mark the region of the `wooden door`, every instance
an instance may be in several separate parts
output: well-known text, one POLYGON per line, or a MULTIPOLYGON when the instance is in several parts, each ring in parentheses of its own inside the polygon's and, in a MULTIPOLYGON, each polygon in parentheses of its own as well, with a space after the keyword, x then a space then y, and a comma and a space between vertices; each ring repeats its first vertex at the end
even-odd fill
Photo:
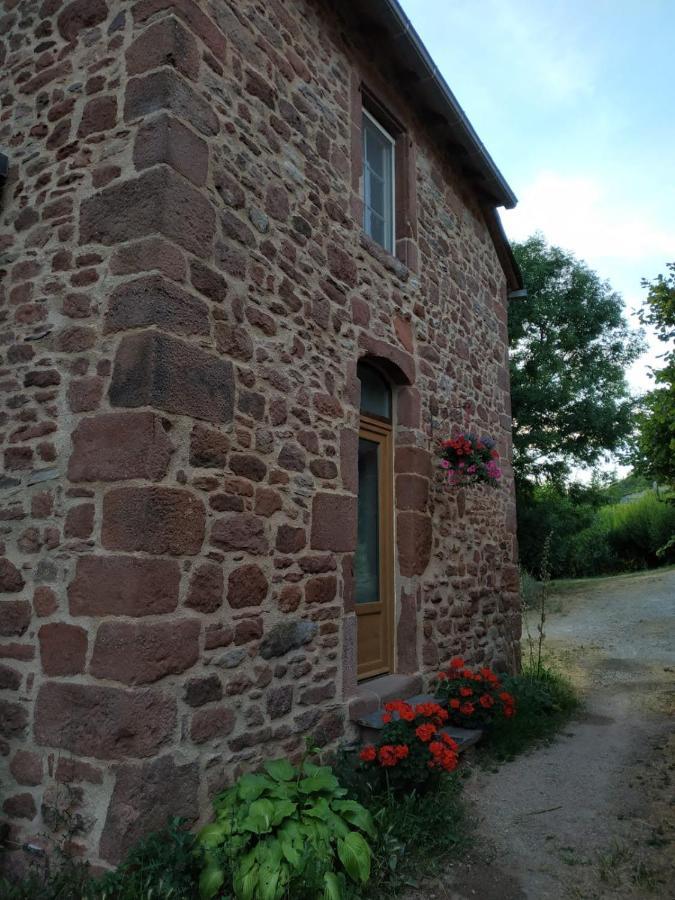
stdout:
POLYGON ((355 555, 355 595, 357 619, 357 676, 362 679, 390 672, 393 660, 393 505, 392 442, 391 424, 378 418, 362 414, 358 450, 359 478, 357 551, 355 555))

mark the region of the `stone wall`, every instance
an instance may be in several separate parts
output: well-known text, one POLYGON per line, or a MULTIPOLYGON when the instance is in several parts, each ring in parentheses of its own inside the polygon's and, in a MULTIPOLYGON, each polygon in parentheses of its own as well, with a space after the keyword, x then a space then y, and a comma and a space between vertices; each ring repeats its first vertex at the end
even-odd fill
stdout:
POLYGON ((4 463, 0 483, 0 744, 4 815, 15 847, 49 829, 54 806, 71 803, 84 825, 72 848, 99 863, 115 863, 144 830, 161 826, 169 813, 196 818, 231 775, 268 755, 297 752, 308 734, 325 747, 350 734, 345 705, 355 686, 355 630, 351 567, 355 543, 359 390, 356 361, 369 354, 388 364, 396 385, 396 567, 397 672, 431 671, 458 651, 477 661, 508 662, 517 656, 519 627, 506 336, 506 284, 475 192, 391 87, 384 56, 376 74, 363 61, 355 34, 348 49, 343 27, 316 1, 74 0, 5 0, 0 26, 0 148, 11 158, 0 218, 0 436, 4 463), (360 230, 358 196, 360 79, 397 105, 408 134, 414 208, 404 240, 404 263, 373 246, 360 230), (493 434, 507 463, 500 490, 451 491, 443 485, 432 452, 435 440, 459 425, 493 434))

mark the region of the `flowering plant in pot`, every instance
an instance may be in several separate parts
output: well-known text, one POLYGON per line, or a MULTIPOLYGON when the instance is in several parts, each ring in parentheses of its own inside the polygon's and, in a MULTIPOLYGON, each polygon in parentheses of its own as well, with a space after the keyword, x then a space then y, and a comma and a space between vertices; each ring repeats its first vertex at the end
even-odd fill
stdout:
POLYGON ((505 689, 499 677, 488 667, 482 667, 474 670, 466 666, 462 658, 456 657, 451 660, 447 669, 438 673, 433 684, 437 700, 447 712, 450 722, 461 727, 478 728, 486 728, 498 717, 511 718, 515 713, 515 698, 505 689))
POLYGON ((405 791, 414 790, 423 791, 431 785, 441 773, 454 771, 458 762, 458 744, 441 730, 448 719, 448 713, 441 705, 431 702, 412 705, 400 700, 385 703, 384 724, 378 743, 364 746, 359 754, 362 768, 374 787, 405 791))
POLYGON ((499 464, 499 454, 496 448, 494 439, 487 436, 477 437, 469 432, 463 432, 452 438, 442 440, 440 444, 441 467, 444 471, 448 485, 459 487, 477 483, 485 483, 497 487, 502 474, 499 464))

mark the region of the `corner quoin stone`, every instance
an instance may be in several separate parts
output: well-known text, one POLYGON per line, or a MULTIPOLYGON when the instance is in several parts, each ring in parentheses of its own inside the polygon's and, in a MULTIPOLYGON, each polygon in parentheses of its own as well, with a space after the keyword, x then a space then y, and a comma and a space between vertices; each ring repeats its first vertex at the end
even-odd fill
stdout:
POLYGON ((116 354, 109 396, 111 406, 122 407, 149 406, 169 412, 218 423, 227 423, 233 420, 235 387, 232 363, 213 356, 192 345, 158 332, 145 332, 124 337, 116 354))
POLYGON ((119 615, 136 617, 173 612, 177 608, 181 573, 178 563, 172 560, 139 558, 128 556, 85 556, 78 558, 75 577, 68 587, 69 611, 72 616, 94 616, 119 615))
POLYGON ((156 554, 193 555, 199 553, 204 539, 206 517, 203 502, 188 490, 158 487, 129 487, 109 490, 103 501, 102 545, 108 549, 127 551, 143 551, 156 554))
POLYGON ((84 418, 72 433, 73 451, 69 460, 68 477, 73 482, 116 481, 137 478, 160 480, 166 473, 174 448, 158 416, 148 412, 134 413, 113 413, 84 418))
POLYGON ((209 255, 215 232, 215 214, 213 206, 187 181, 167 167, 161 166, 147 171, 137 178, 110 187, 82 202, 80 216, 80 244, 98 243, 111 246, 158 232, 201 258, 209 255))
POLYGON ((172 737, 176 723, 176 703, 174 699, 152 690, 136 691, 107 687, 56 682, 46 682, 40 688, 36 703, 34 733, 37 744, 68 750, 78 755, 113 760, 131 757, 147 757, 155 755, 161 746, 172 737))

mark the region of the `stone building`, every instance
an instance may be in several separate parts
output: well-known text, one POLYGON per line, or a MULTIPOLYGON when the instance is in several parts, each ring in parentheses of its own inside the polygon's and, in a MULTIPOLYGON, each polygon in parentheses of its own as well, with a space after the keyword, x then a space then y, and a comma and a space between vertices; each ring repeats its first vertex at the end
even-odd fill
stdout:
POLYGON ((54 806, 69 803, 82 819, 74 847, 99 863, 114 863, 145 830, 162 825, 169 813, 195 818, 208 812, 209 798, 234 772, 301 747, 307 734, 327 748, 353 735, 352 718, 389 694, 406 695, 454 654, 503 666, 516 665, 520 628, 512 480, 506 314, 508 293, 522 286, 495 210, 516 201, 394 0, 134 0, 5 0, 0 25, 0 148, 9 161, 0 214, 0 432, 3 468, 0 478, 0 757, 6 839, 15 847, 49 829, 54 806), (493 435, 505 464, 502 486, 455 490, 445 485, 436 454, 437 440, 462 427, 493 435))

